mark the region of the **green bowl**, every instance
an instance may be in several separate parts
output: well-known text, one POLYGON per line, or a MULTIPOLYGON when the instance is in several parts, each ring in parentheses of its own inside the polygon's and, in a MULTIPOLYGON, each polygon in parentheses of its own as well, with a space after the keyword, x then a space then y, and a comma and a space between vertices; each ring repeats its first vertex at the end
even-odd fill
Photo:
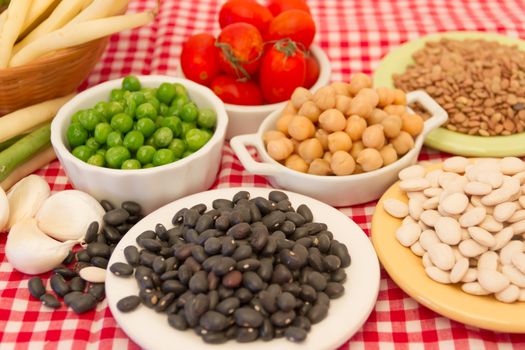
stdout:
MULTIPOLYGON (((525 132, 506 136, 493 136, 489 137, 475 136, 454 132, 444 128, 438 128, 430 133, 425 140, 425 145, 441 151, 464 156, 485 157, 525 156, 525 132)), ((497 34, 480 32, 447 32, 425 36, 406 43, 393 50, 382 59, 374 74, 374 86, 394 87, 392 75, 403 73, 409 65, 414 63, 412 56, 416 51, 424 47, 425 43, 429 41, 438 41, 443 38, 456 39, 481 39, 489 41, 495 41, 507 45, 515 45, 525 51, 525 41, 497 34)))

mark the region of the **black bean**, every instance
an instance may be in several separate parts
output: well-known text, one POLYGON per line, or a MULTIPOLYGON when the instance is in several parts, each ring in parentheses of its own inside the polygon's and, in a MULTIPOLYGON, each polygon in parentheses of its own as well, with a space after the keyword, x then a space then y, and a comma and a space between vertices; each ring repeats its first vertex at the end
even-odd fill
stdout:
POLYGON ((205 241, 204 246, 204 251, 208 254, 212 255, 217 254, 221 251, 222 243, 221 239, 220 239, 216 237, 210 237, 205 241))
POLYGON ((278 284, 272 283, 274 284, 270 284, 266 290, 268 292, 272 294, 276 297, 282 292, 282 287, 278 284))
POLYGON ((270 318, 271 321, 274 326, 279 327, 285 327, 291 324, 295 318, 296 314, 293 310, 291 311, 278 311, 272 314, 270 318))
POLYGON ((309 230, 307 227, 303 226, 302 227, 296 228, 296 230, 291 234, 289 238, 296 241, 309 235, 309 230))
POLYGON ((183 222, 183 218, 185 213, 188 209, 187 208, 183 208, 178 211, 177 211, 172 219, 172 224, 175 225, 178 223, 179 223, 183 222))
POLYGON ((73 251, 71 250, 70 250, 67 255, 62 262, 63 265, 68 265, 72 263, 75 258, 75 255, 73 251))
POLYGON ((317 235, 316 239, 314 239, 314 245, 318 248, 321 253, 328 253, 330 249, 331 241, 329 237, 326 233, 321 233, 317 235))
POLYGON ((193 274, 193 272, 191 268, 187 265, 183 265, 179 267, 178 272, 178 277, 181 283, 182 283, 186 285, 188 284, 190 279, 193 274))
POLYGON ((144 250, 142 251, 141 251, 139 259, 141 265, 142 264, 143 265, 151 268, 154 260, 154 259, 158 256, 153 253, 144 250))
POLYGON ((117 226, 125 222, 130 215, 130 213, 126 210, 122 208, 115 208, 105 213, 103 217, 104 222, 109 225, 113 226, 117 226))
POLYGON ((72 298, 69 304, 69 305, 73 310, 76 314, 81 314, 89 311, 94 309, 95 308, 97 304, 97 300, 90 294, 84 294, 82 295, 78 295, 72 298))
POLYGON ((231 271, 222 277, 222 283, 225 287, 234 289, 238 287, 241 283, 243 279, 243 276, 241 272, 234 270, 235 271, 231 271))
POLYGON ((304 218, 306 222, 310 222, 313 221, 313 216, 312 212, 309 207, 303 204, 302 204, 298 206, 296 211, 299 214, 304 218))
POLYGON ((240 261, 238 261, 236 265, 236 269, 243 272, 248 271, 253 271, 257 270, 260 266, 260 260, 252 258, 248 258, 250 259, 244 259, 240 261))
POLYGON ((179 310, 179 308, 176 301, 171 304, 171 305, 166 308, 165 312, 169 315, 176 314, 179 310))
POLYGON ((178 330, 185 331, 188 327, 188 325, 184 316, 177 314, 173 314, 168 316, 168 322, 170 326, 178 330))
POLYGON ((108 212, 115 208, 114 207, 110 202, 106 200, 101 200, 100 203, 104 210, 107 212, 108 212))
POLYGON ((303 316, 297 316, 294 320, 292 324, 293 327, 297 327, 302 329, 306 331, 307 332, 309 332, 311 328, 311 323, 309 319, 307 317, 303 316))
POLYGON ((166 227, 162 224, 158 223, 157 225, 156 223, 155 230, 156 236, 161 240, 165 241, 167 238, 167 231, 166 227))
POLYGON ((177 297, 185 292, 187 288, 180 282, 180 281, 172 279, 170 279, 164 281, 161 286, 161 289, 163 293, 174 293, 177 297))
POLYGON ((295 232, 296 228, 296 226, 292 221, 286 220, 279 228, 281 231, 287 235, 289 235, 295 232))
POLYGON ((218 294, 217 290, 210 290, 209 294, 208 292, 209 302, 209 309, 211 310, 215 309, 218 304, 220 300, 219 294, 218 294))
POLYGON ((309 235, 314 235, 323 231, 326 231, 327 229, 327 225, 323 223, 313 222, 311 222, 304 225, 302 226, 308 229, 309 235))
POLYGON ((63 266, 53 269, 53 273, 56 274, 60 274, 64 279, 68 280, 74 277, 78 276, 78 274, 74 271, 64 266, 63 266))
POLYGON ((221 257, 222 256, 216 255, 215 256, 211 256, 206 259, 202 264, 202 268, 206 271, 211 271, 214 265, 218 262, 221 257))
POLYGON ((65 295, 64 298, 64 303, 69 306, 72 300, 78 297, 84 295, 82 294, 85 294, 80 291, 71 291, 71 292, 65 295))
POLYGON ((207 272, 203 271, 198 271, 193 275, 189 281, 189 289, 195 294, 208 292, 208 285, 207 272))
POLYGON ((63 276, 57 273, 55 273, 51 276, 50 280, 50 284, 51 288, 58 296, 62 297, 71 291, 69 284, 66 282, 63 276))
POLYGON ((47 293, 45 294, 44 294, 39 298, 44 305, 51 308, 56 309, 60 308, 61 304, 54 295, 47 293))
POLYGON ((214 220, 212 216, 207 214, 200 216, 197 221, 195 226, 195 230, 199 233, 201 233, 208 229, 210 229, 214 227, 214 220))
POLYGON ((144 266, 140 265, 136 267, 134 275, 137 281, 144 278, 146 276, 150 277, 153 273, 153 271, 151 268, 144 266))
POLYGON ((128 264, 120 262, 115 262, 117 263, 113 263, 110 267, 110 271, 117 276, 128 276, 132 275, 134 270, 132 266, 128 264))
POLYGON ((318 323, 323 320, 327 316, 328 312, 328 305, 317 303, 316 304, 312 306, 312 308, 308 311, 307 316, 313 325, 314 324, 318 323))
POLYGON ((191 207, 190 209, 194 209, 195 210, 201 215, 207 210, 207 206, 204 204, 202 202, 191 207))
POLYGON ((139 252, 136 246, 127 246, 124 250, 124 255, 127 262, 132 266, 137 266, 139 263, 139 252))
POLYGON ((164 273, 160 276, 161 281, 171 280, 176 279, 178 275, 178 271, 176 270, 171 270, 164 273))
POLYGON ((223 199, 215 199, 212 203, 212 207, 215 209, 221 210, 222 209, 232 209, 233 207, 233 203, 231 200, 223 199))
POLYGON ((268 229, 264 226, 259 226, 255 228, 252 228, 252 234, 250 238, 250 243, 254 250, 256 251, 260 251, 265 247, 267 243, 269 238, 269 234, 268 229))
POLYGON ((202 333, 202 338, 205 343, 212 344, 220 344, 224 343, 228 341, 228 339, 224 332, 207 332, 203 334, 202 333))
POLYGON ((84 262, 89 262, 91 258, 86 249, 81 249, 83 250, 79 250, 76 254, 76 257, 77 261, 84 262))
POLYGON ((272 324, 268 318, 264 318, 262 325, 259 328, 259 338, 263 340, 264 341, 269 341, 273 339, 274 337, 274 328, 272 324))
POLYGON ((200 216, 199 212, 197 210, 193 209, 189 209, 185 211, 183 218, 183 223, 185 226, 192 227, 192 228, 196 225, 197 221, 200 216))
POLYGON ((250 212, 251 221, 254 222, 258 222, 262 219, 262 215, 258 207, 254 203, 250 201, 248 204, 248 208, 250 212))
POLYGON ((230 215, 227 213, 222 213, 215 221, 215 228, 222 231, 227 231, 230 226, 230 215))
POLYGON ((86 243, 90 243, 95 241, 99 231, 99 224, 97 221, 93 221, 88 227, 87 231, 86 232, 85 237, 84 239, 86 243))
MULTIPOLYGON (((288 249, 284 249, 280 251, 279 256, 280 261, 284 264, 291 270, 297 270, 301 268, 306 262, 306 256, 302 255, 296 253, 296 251, 292 251, 288 249)), ((297 245, 304 248, 305 249, 303 246, 297 245)))
MULTIPOLYGON (((274 231, 271 235, 271 237, 278 241, 281 240, 285 240, 287 239, 285 233, 279 230, 276 231, 274 231)), ((278 250, 281 249, 286 248, 290 248, 293 246, 293 242, 289 247, 282 247, 282 243, 279 243, 278 246, 278 250)))
POLYGON ((253 199, 254 204, 256 205, 260 212, 262 216, 266 215, 275 209, 275 204, 268 200, 268 199, 261 197, 257 197, 253 199))
POLYGON ((237 333, 236 337, 236 341, 240 343, 245 343, 255 341, 258 337, 258 331, 253 328, 239 327, 237 333))
POLYGON ((317 292, 312 286, 305 284, 304 283, 301 287, 301 291, 299 295, 302 300, 309 302, 314 302, 317 298, 317 292))
POLYGON ((293 278, 291 273, 289 269, 284 265, 283 264, 279 264, 275 266, 272 276, 272 283, 282 284, 290 282, 293 278))
POLYGON ((347 246, 335 240, 333 240, 331 244, 330 251, 331 254, 335 255, 340 259, 341 263, 341 267, 347 268, 346 267, 350 266, 351 262, 351 258, 348 251, 347 246))
POLYGON ((223 300, 234 296, 234 290, 233 290, 222 285, 218 287, 217 290, 219 294, 220 300, 223 300))
POLYGON ((238 191, 233 197, 232 201, 235 203, 237 203, 239 200, 244 199, 248 200, 250 197, 250 193, 246 191, 238 191))
POLYGON ((116 234, 112 235, 108 235, 108 232, 104 232, 106 236, 107 239, 116 243, 117 242, 122 238, 122 236, 126 234, 134 225, 128 222, 129 220, 128 218, 127 222, 116 227, 117 230, 119 234, 118 237, 116 234))
POLYGON ((296 243, 301 245, 305 247, 305 248, 309 248, 312 246, 313 242, 313 238, 311 237, 304 237, 297 240, 296 239, 296 243))
POLYGON ((275 252, 277 249, 277 239, 274 239, 276 238, 270 236, 265 246, 261 252, 260 254, 263 256, 272 256, 275 252))
POLYGON ((224 275, 231 271, 235 268, 236 262, 237 261, 232 258, 228 257, 221 257, 217 262, 212 268, 212 271, 219 277, 224 275))
POLYGON ((335 282, 328 282, 326 287, 324 291, 329 297, 331 299, 335 299, 341 297, 344 292, 344 287, 341 283, 335 282))
POLYGON ((235 239, 239 239, 238 240, 246 238, 251 232, 251 227, 248 223, 244 222, 241 222, 231 227, 226 233, 229 236, 231 236, 235 239))
POLYGON ((256 293, 260 291, 264 288, 264 283, 257 273, 256 273, 252 271, 248 271, 243 274, 243 286, 251 291, 251 292, 256 293))
POLYGON ((257 273, 263 281, 267 282, 271 280, 272 275, 273 271, 273 263, 271 259, 264 258, 260 260, 260 265, 258 269, 257 268, 257 273))
POLYGON ((208 257, 203 247, 199 245, 194 245, 191 250, 193 258, 200 263, 204 262, 208 257))
POLYGON ((253 251, 250 245, 242 245, 238 247, 237 247, 231 258, 237 261, 243 260, 248 258, 251 256, 253 251))
POLYGON ((235 321, 238 326, 243 327, 249 327, 256 328, 261 325, 263 321, 263 317, 260 312, 248 307, 243 307, 236 310, 234 314, 235 321))
POLYGON ((135 295, 130 295, 119 300, 116 305, 118 310, 125 313, 130 312, 134 310, 140 305, 141 301, 140 297, 139 297, 135 295))
POLYGON ((250 307, 257 311, 258 312, 266 318, 267 317, 269 317, 269 314, 265 309, 260 299, 261 298, 255 297, 249 302, 250 307))
POLYGON ((98 243, 107 244, 107 240, 104 234, 101 234, 97 235, 97 237, 96 242, 98 243))
POLYGON ((322 291, 326 288, 327 284, 327 279, 320 273, 316 271, 313 271, 308 275, 308 279, 307 283, 313 287, 317 291, 322 291))
POLYGON ((156 234, 154 231, 150 230, 146 230, 137 236, 136 239, 137 244, 141 247, 143 247, 142 243, 140 242, 144 239, 154 239, 156 238, 156 234))
POLYGON ((214 311, 206 311, 201 317, 199 321, 200 326, 208 331, 213 332, 219 332, 225 329, 227 325, 227 321, 226 317, 221 313, 214 311))
POLYGON ((121 205, 121 207, 127 211, 130 215, 138 215, 140 214, 142 210, 141 206, 137 202, 131 201, 124 201, 121 205))
POLYGON ((279 202, 283 200, 287 200, 288 198, 287 194, 281 191, 275 190, 274 190, 269 193, 268 198, 271 201, 275 202, 279 202))
POLYGON ((168 293, 161 297, 155 307, 155 311, 158 312, 162 312, 166 311, 166 309, 174 303, 175 297, 176 297, 174 293, 168 293))
POLYGON ((101 301, 105 296, 105 284, 103 283, 90 283, 88 288, 87 293, 92 296, 97 300, 95 301, 101 301))
POLYGON ((262 222, 268 229, 272 231, 276 229, 282 224, 283 224, 286 219, 284 212, 277 210, 275 210, 266 215, 262 218, 262 222))
POLYGON ((130 216, 129 216, 126 222, 128 224, 129 224, 133 225, 137 223, 144 218, 143 217, 142 215, 132 215, 130 216))
POLYGON ((323 260, 323 264, 325 271, 332 272, 336 270, 341 267, 341 260, 335 255, 326 255, 323 260))
POLYGON ((271 314, 275 313, 278 309, 277 303, 277 299, 276 295, 272 294, 266 290, 265 291, 261 291, 259 294, 259 299, 265 311, 271 314))
POLYGON ((216 306, 216 310, 224 315, 232 315, 235 311, 240 306, 240 302, 238 298, 234 297, 230 297, 223 300, 216 306))
POLYGON ((299 297, 301 291, 301 287, 299 283, 297 282, 293 282, 291 283, 287 283, 282 285, 282 291, 284 292, 288 292, 297 297, 299 297))
POLYGON ((77 291, 82 292, 85 290, 86 284, 86 283, 82 278, 78 277, 74 277, 70 282, 70 287, 71 291, 77 291))
POLYGON ((165 270, 168 271, 176 269, 178 266, 178 262, 176 257, 172 256, 165 259, 165 270))
POLYGON ((110 249, 108 245, 102 243, 95 242, 88 244, 86 250, 90 257, 95 257, 97 256, 105 258, 109 258, 110 256, 110 249))
POLYGON ((183 244, 176 247, 175 246, 174 255, 179 261, 183 261, 186 259, 190 256, 191 256, 193 244, 189 243, 190 244, 183 244))
POLYGON ((153 309, 157 305, 159 301, 162 296, 161 293, 156 290, 148 289, 141 289, 139 293, 139 297, 140 297, 143 304, 147 307, 153 309))
POLYGON ((215 220, 221 215, 221 211, 216 209, 214 209, 212 208, 204 213, 205 215, 209 215, 210 216, 215 220))
POLYGON ((156 253, 160 251, 162 247, 162 245, 160 241, 155 239, 151 239, 147 238, 148 239, 143 239, 141 240, 142 246, 146 249, 151 252, 156 253))
POLYGON ((331 274, 331 276, 330 280, 334 282, 344 283, 346 281, 347 275, 344 268, 339 268, 331 274))
POLYGON ((194 297, 189 299, 184 306, 184 313, 189 326, 194 328, 198 324, 200 317, 208 310, 209 306, 209 300, 207 296, 203 294, 199 294, 194 297))
POLYGON ((173 257, 174 251, 172 247, 167 247, 163 246, 159 252, 158 253, 158 254, 166 259, 172 257, 173 257))
POLYGON ((46 292, 45 288, 42 281, 40 277, 33 277, 29 280, 28 285, 28 289, 31 295, 35 298, 40 299, 46 292))
POLYGON ((296 303, 296 299, 294 295, 288 292, 285 292, 278 296, 277 300, 277 304, 282 311, 290 311, 294 309, 296 303))
POLYGON ((293 211, 293 209, 292 205, 290 201, 286 199, 279 201, 275 206, 276 209, 284 212, 293 211))
POLYGON ((91 259, 90 262, 93 266, 99 267, 105 269, 107 268, 108 264, 108 259, 96 256, 91 259))
POLYGON ((305 329, 297 327, 288 327, 285 332, 284 334, 287 340, 291 341, 292 342, 301 342, 305 340, 307 336, 307 332, 305 329))
POLYGON ((153 271, 157 274, 161 275, 162 274, 166 271, 166 265, 165 260, 162 256, 158 256, 153 260, 152 267, 153 271))
POLYGON ((305 218, 301 215, 297 213, 292 211, 289 211, 285 213, 286 219, 288 221, 290 221, 294 223, 296 227, 299 227, 305 224, 306 222, 305 218))
POLYGON ((244 287, 241 287, 236 290, 234 295, 238 298, 241 303, 241 304, 245 304, 249 302, 253 297, 253 293, 248 289, 244 287))

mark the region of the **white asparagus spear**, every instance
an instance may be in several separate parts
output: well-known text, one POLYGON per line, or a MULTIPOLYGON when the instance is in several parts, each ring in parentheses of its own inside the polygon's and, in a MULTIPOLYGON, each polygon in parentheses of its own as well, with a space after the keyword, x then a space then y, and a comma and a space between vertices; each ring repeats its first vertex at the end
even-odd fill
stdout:
POLYGON ((6 68, 10 60, 14 44, 20 33, 31 4, 31 0, 12 0, 7 10, 6 18, 1 32, 0 33, 0 69, 6 68))

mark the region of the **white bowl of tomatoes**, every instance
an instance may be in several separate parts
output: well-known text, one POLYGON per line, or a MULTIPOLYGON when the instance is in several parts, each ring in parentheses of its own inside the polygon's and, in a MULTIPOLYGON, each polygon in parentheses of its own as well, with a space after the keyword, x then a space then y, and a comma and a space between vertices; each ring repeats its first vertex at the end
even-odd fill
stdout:
POLYGON ((229 119, 229 124, 226 136, 227 140, 237 135, 256 132, 265 117, 275 110, 284 108, 295 88, 301 86, 315 91, 329 82, 331 73, 330 63, 326 55, 319 46, 312 44, 316 29, 314 21, 304 0, 269 0, 266 7, 252 0, 229 0, 220 8, 219 17, 221 33, 216 37, 208 33, 198 33, 187 39, 183 46, 178 74, 196 82, 210 87, 224 103, 229 119))

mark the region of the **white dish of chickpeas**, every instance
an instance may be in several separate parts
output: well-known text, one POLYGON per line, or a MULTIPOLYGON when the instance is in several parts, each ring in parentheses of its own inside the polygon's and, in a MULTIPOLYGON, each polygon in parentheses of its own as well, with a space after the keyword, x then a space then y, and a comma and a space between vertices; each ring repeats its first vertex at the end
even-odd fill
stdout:
POLYGON ((405 94, 400 90, 385 88, 372 88, 371 78, 363 74, 355 74, 349 83, 335 82, 312 93, 306 89, 297 88, 285 109, 274 112, 267 117, 256 134, 236 136, 230 144, 246 170, 255 174, 266 175, 273 186, 305 194, 335 206, 345 206, 363 203, 377 199, 395 181, 400 170, 416 162, 425 137, 432 130, 443 124, 447 119, 447 113, 423 90, 405 94), (410 111, 406 105, 417 101, 433 116, 425 121, 410 111), (255 146, 262 162, 255 161, 248 152, 246 146, 255 146))

